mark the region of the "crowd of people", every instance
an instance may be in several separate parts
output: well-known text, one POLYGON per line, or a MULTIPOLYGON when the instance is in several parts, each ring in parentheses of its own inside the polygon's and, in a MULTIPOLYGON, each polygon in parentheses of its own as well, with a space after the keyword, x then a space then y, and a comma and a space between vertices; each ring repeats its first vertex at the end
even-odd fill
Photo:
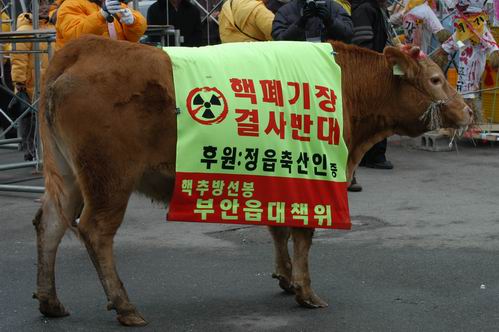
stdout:
MULTIPOLYGON (((394 26, 402 27, 404 42, 418 44, 424 52, 431 52, 431 46, 437 42, 436 58, 440 61, 447 61, 450 55, 459 54, 457 91, 470 94, 466 96, 477 112, 478 95, 469 92, 477 90, 485 65, 485 59, 488 54, 493 67, 499 67, 499 48, 490 31, 485 13, 491 10, 480 0, 449 0, 437 2, 430 0, 406 0, 389 4, 384 0, 226 0, 220 11, 214 11, 212 16, 217 18, 219 24, 211 27, 211 31, 216 33, 216 37, 211 39, 211 43, 250 42, 256 41, 287 40, 321 42, 332 39, 350 43, 379 52, 383 51, 384 47, 394 42, 394 26), (458 28, 453 32, 443 26, 434 11, 443 9, 455 14, 453 25, 458 28)), ((39 11, 40 29, 56 28, 56 50, 60 49, 69 41, 85 34, 93 34, 137 43, 143 36, 148 25, 173 25, 183 35, 183 46, 202 46, 207 44, 206 28, 214 20, 202 23, 202 13, 196 5, 188 0, 158 0, 147 9, 147 19, 127 4, 118 0, 57 0, 53 3, 42 3, 39 11)), ((16 54, 11 55, 11 71, 15 94, 33 102, 33 54, 16 54)), ((365 154, 360 166, 381 169, 392 169, 393 165, 386 157, 387 142, 385 138, 365 154)), ((34 130, 32 117, 28 116, 20 125, 26 161, 33 158, 32 136, 34 130)), ((17 19, 17 30, 24 31, 32 29, 32 14, 23 12, 17 19)), ((349 191, 362 191, 361 187, 354 175, 349 191)), ((17 44, 18 50, 32 50, 32 43, 17 44)), ((49 60, 46 53, 42 58, 42 74, 49 60)), ((149 37, 146 42, 156 44, 160 41, 159 37, 149 37)))

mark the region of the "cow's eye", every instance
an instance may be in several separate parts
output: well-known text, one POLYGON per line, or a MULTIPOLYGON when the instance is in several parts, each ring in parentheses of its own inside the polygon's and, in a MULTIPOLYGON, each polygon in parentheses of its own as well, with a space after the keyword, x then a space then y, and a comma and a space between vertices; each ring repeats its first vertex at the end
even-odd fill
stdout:
POLYGON ((431 79, 431 83, 434 85, 438 85, 442 84, 442 81, 440 77, 436 76, 437 77, 432 77, 431 79))

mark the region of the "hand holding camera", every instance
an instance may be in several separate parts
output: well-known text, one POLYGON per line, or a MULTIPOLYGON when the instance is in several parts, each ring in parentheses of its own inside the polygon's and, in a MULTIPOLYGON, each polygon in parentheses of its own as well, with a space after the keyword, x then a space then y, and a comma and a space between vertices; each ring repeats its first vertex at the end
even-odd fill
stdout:
POLYGON ((305 5, 303 9, 302 15, 299 20, 298 25, 302 27, 304 27, 309 18, 313 17, 316 15, 315 10, 316 12, 316 8, 313 6, 309 6, 305 5))
POLYGON ((132 25, 135 21, 135 19, 132 12, 129 8, 125 8, 127 9, 122 9, 121 14, 120 22, 126 25, 132 25))
POLYGON ((105 18, 108 23, 112 23, 114 20, 113 15, 116 15, 121 9, 121 5, 119 1, 117 0, 105 0, 102 5, 102 7, 100 10, 101 15, 105 18))
POLYGON ((121 6, 121 2, 118 0, 106 0, 105 3, 105 11, 106 9, 109 13, 109 14, 113 15, 121 12, 122 8, 121 6))
POLYGON ((304 27, 309 18, 314 17, 319 17, 325 24, 329 23, 331 18, 330 13, 326 5, 324 0, 306 0, 303 8, 302 15, 298 24, 304 27))
POLYGON ((120 0, 105 0, 105 1, 101 10, 102 14, 109 23, 113 22, 114 19, 113 16, 118 18, 117 14, 120 14, 119 18, 120 22, 126 25, 130 25, 134 24, 135 20, 132 11, 128 8, 123 8, 121 4, 124 1, 120 0))
POLYGON ((324 5, 322 6, 317 6, 316 12, 316 16, 319 17, 327 26, 330 22, 331 18, 330 11, 324 5))

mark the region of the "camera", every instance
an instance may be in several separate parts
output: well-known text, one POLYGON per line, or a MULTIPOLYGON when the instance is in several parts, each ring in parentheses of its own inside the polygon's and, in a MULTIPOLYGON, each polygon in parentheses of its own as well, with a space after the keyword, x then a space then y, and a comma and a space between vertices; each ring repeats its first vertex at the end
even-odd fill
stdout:
POLYGON ((326 2, 325 0, 305 0, 305 7, 308 7, 312 9, 315 9, 321 6, 325 6, 326 2))

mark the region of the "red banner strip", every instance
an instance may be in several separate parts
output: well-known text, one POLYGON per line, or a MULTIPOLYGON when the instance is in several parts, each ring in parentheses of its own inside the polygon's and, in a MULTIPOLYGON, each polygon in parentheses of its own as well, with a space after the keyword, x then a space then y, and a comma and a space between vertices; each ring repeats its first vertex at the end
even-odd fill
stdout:
POLYGON ((168 221, 183 221, 216 223, 281 226, 286 227, 324 228, 351 229, 346 187, 346 183, 327 181, 266 176, 244 175, 187 173, 179 172, 176 176, 175 190, 167 217, 168 221))

